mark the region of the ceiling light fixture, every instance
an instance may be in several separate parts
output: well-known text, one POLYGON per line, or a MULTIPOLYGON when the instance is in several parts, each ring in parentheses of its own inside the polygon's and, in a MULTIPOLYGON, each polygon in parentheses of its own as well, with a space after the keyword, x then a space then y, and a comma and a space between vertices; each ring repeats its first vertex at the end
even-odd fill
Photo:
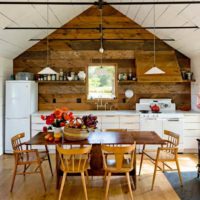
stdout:
POLYGON ((101 36, 100 41, 100 47, 99 51, 102 55, 104 53, 103 42, 103 8, 98 9, 100 10, 100 32, 101 36))
POLYGON ((156 18, 155 13, 155 3, 153 6, 153 23, 154 29, 153 33, 154 37, 153 44, 153 67, 146 71, 145 74, 149 75, 152 74, 165 74, 165 72, 156 66, 156 39, 155 32, 156 34, 155 27, 155 22, 156 18))

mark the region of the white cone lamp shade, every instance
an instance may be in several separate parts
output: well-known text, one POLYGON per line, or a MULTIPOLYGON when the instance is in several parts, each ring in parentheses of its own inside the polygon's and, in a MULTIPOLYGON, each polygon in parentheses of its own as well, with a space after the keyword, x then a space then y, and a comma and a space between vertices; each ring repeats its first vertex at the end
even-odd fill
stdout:
POLYGON ((155 66, 149 69, 149 70, 145 72, 145 74, 149 75, 153 74, 151 75, 156 74, 165 74, 165 72, 157 67, 155 66))
POLYGON ((37 73, 41 75, 43 74, 47 75, 45 74, 51 74, 49 75, 53 74, 57 74, 58 73, 49 67, 47 67, 45 68, 39 72, 37 73))

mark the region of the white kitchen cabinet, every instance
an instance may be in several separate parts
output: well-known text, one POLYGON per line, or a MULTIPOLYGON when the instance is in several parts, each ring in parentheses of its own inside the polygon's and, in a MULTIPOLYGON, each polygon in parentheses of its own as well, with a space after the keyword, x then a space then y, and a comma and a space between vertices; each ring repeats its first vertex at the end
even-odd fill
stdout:
POLYGON ((193 153, 198 151, 198 144, 196 139, 200 138, 200 114, 185 114, 184 117, 184 135, 183 139, 184 151, 186 153, 193 153))
POLYGON ((113 115, 104 115, 106 116, 102 116, 101 119, 101 128, 102 130, 111 129, 118 129, 120 128, 119 121, 119 116, 113 115))
POLYGON ((123 116, 125 115, 121 116, 120 117, 120 126, 119 124, 120 129, 127 129, 129 131, 136 131, 140 130, 140 119, 139 115, 131 115, 123 116))

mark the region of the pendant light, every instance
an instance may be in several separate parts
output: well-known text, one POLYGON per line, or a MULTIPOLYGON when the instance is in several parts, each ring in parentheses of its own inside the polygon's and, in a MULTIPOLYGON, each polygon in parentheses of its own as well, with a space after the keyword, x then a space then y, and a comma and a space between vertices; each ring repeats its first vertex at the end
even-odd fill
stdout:
POLYGON ((49 8, 48 1, 50 0, 47 0, 47 8, 46 15, 47 13, 46 17, 47 16, 46 20, 47 24, 46 37, 46 67, 37 74, 41 74, 45 75, 46 74, 51 75, 55 74, 56 76, 57 72, 50 68, 49 59, 49 37, 48 39, 49 35, 48 29, 49 25, 49 8))
POLYGON ((103 8, 98 9, 100 10, 100 31, 101 35, 100 46, 99 51, 101 55, 100 62, 100 68, 97 69, 95 73, 100 76, 106 75, 107 73, 107 69, 106 71, 103 67, 103 55, 104 51, 103 44, 103 8))
POLYGON ((100 8, 100 35, 101 33, 100 45, 99 52, 103 54, 104 53, 103 42, 103 8, 100 8))
MULTIPOLYGON (((156 35, 155 37, 156 29, 155 22, 156 18, 155 13, 155 4, 153 6, 153 67, 149 69, 149 70, 144 73, 147 74, 165 74, 165 72, 158 67, 156 65, 156 35)), ((155 0, 153 1, 155 2, 155 0)))

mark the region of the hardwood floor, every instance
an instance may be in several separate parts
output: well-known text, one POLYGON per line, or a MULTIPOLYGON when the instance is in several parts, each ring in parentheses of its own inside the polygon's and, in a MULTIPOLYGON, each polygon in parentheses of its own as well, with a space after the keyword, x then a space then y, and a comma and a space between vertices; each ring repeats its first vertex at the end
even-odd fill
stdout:
MULTIPOLYGON (((10 188, 14 164, 14 159, 12 155, 4 155, 0 157, 0 199, 5 200, 53 200, 58 198, 59 191, 55 189, 55 177, 56 176, 52 177, 49 169, 48 163, 43 163, 43 166, 46 184, 47 184, 47 192, 45 193, 42 183, 41 179, 40 174, 28 175, 24 178, 23 176, 17 176, 13 191, 12 193, 9 192, 10 188)), ((134 199, 137 200, 178 200, 179 198, 175 192, 162 172, 158 172, 156 177, 154 190, 151 192, 151 187, 153 171, 153 165, 149 160, 145 159, 142 170, 141 176, 137 177, 138 183, 137 190, 133 191, 134 199)), ((126 176, 122 177, 111 177, 111 183, 109 193, 109 200, 128 200, 129 198, 128 186, 126 180, 126 176)), ((67 179, 64 188, 62 199, 79 200, 84 200, 84 195, 81 181, 81 177, 67 177, 67 179)), ((103 177, 90 177, 89 183, 87 186, 88 192, 88 196, 89 200, 100 200, 104 199, 105 186, 103 181, 103 177)), ((179 155, 179 159, 181 171, 196 171, 197 155, 191 154, 185 154, 183 155, 179 155)), ((53 168, 55 169, 54 156, 55 155, 51 155, 51 159, 53 164, 53 168)), ((137 171, 139 165, 140 159, 140 155, 137 155, 137 171)))

